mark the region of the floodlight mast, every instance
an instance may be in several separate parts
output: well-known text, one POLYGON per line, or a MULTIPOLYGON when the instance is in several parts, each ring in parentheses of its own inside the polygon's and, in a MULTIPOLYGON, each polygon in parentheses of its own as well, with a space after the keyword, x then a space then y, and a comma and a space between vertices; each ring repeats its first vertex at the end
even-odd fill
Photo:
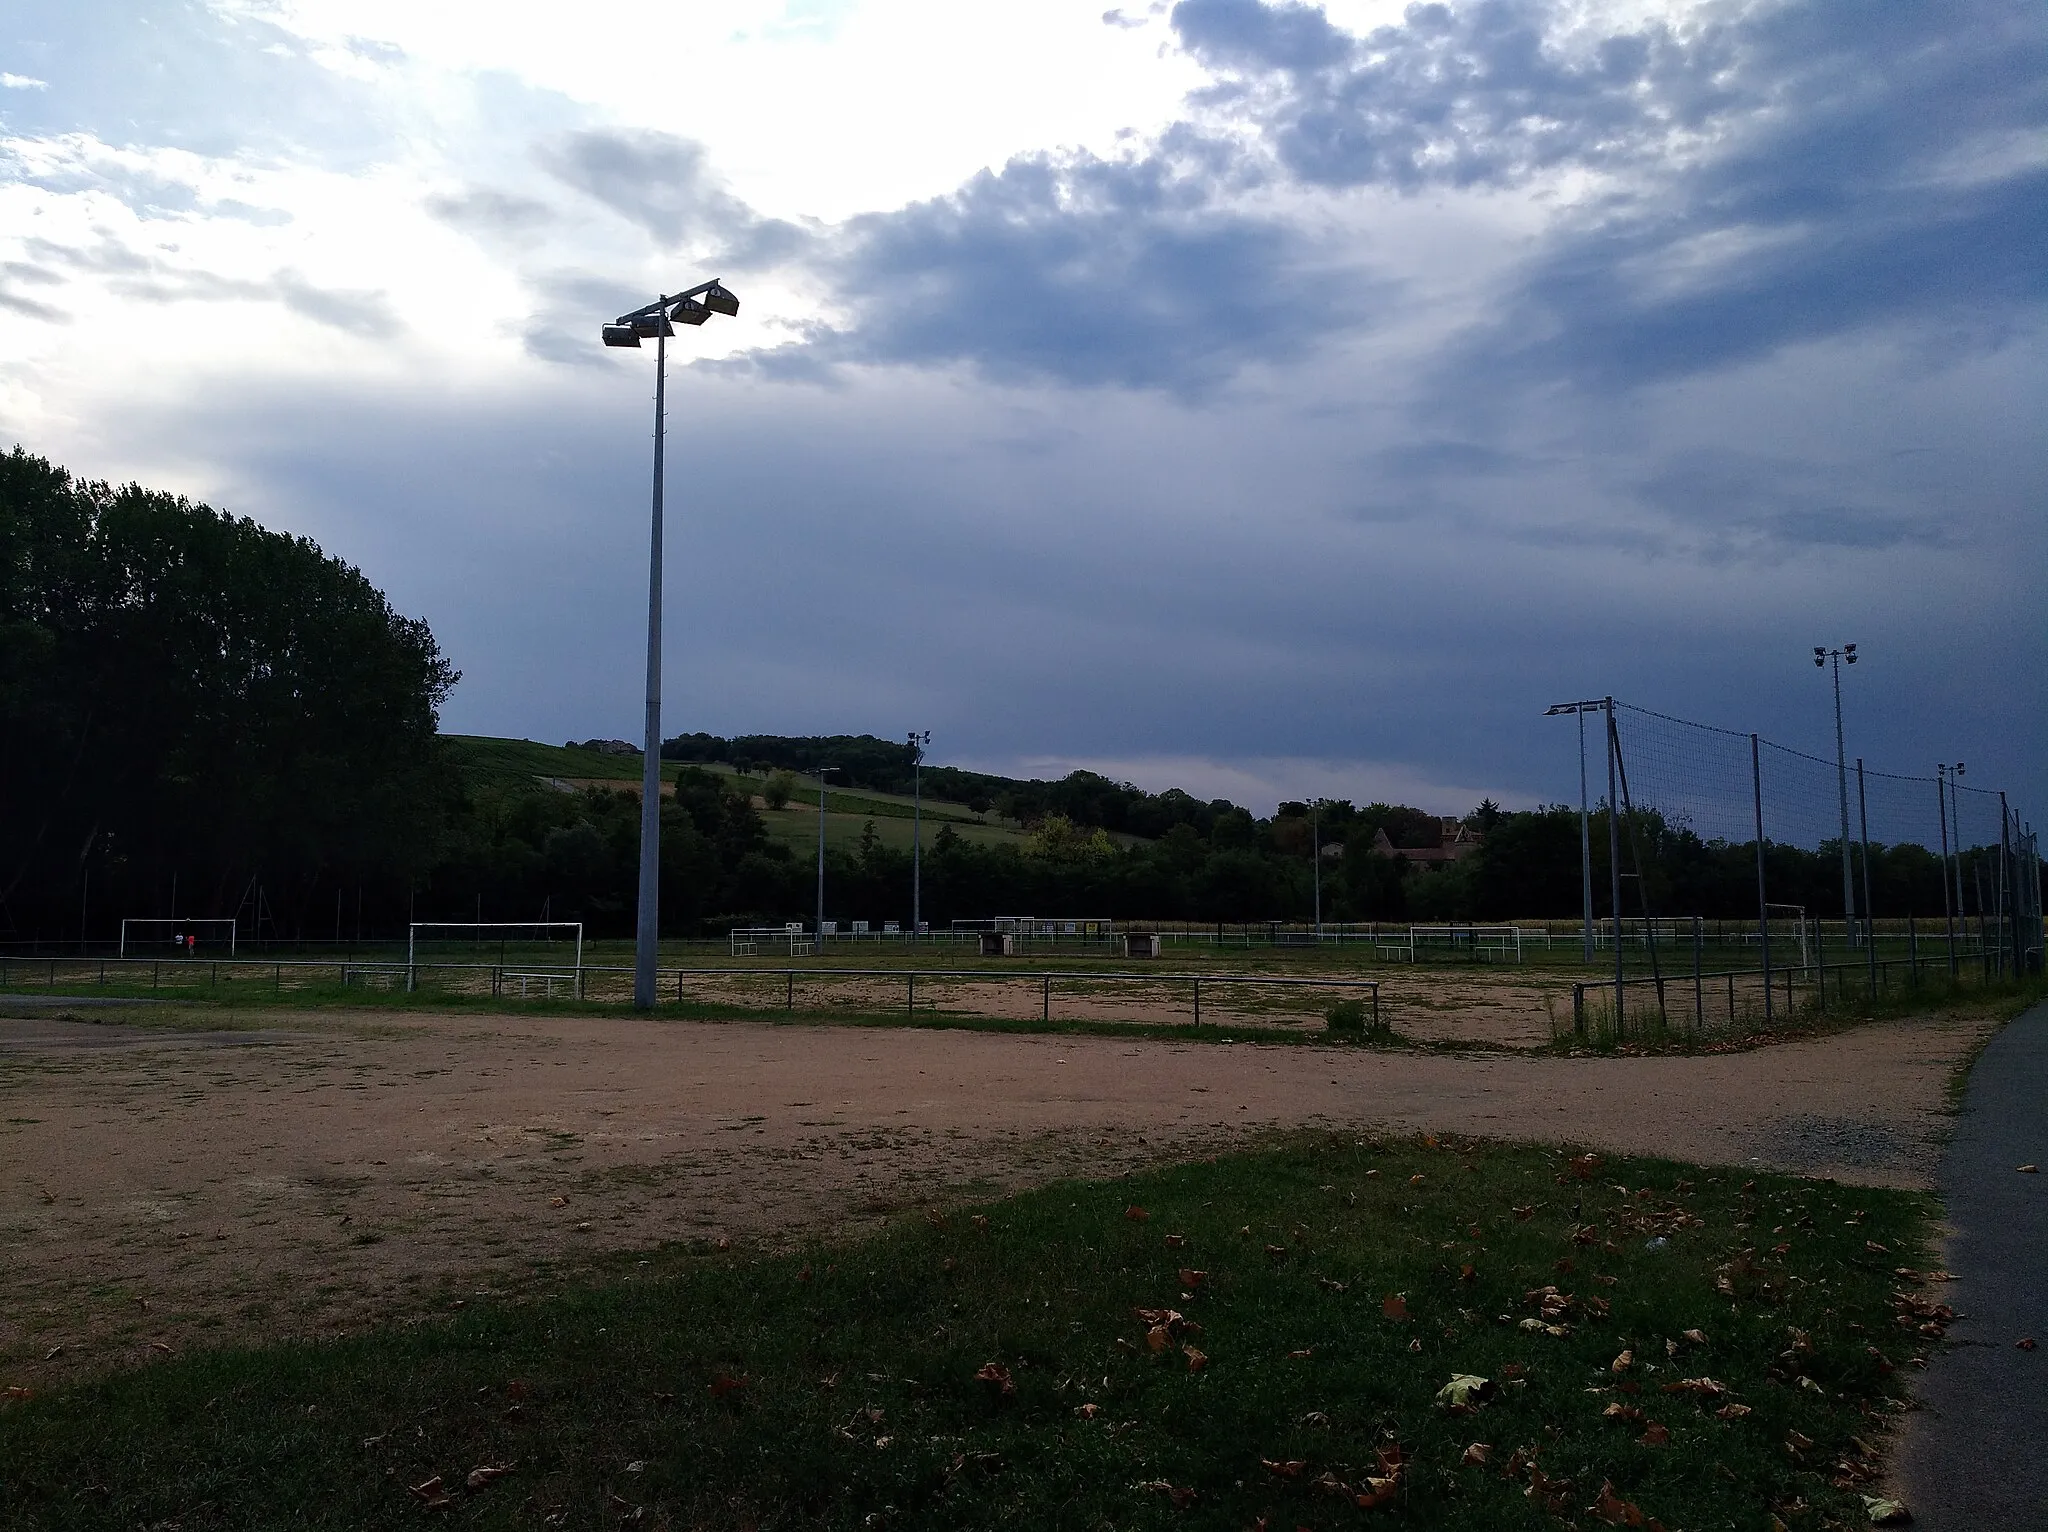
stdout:
POLYGON ((1552 705, 1543 716, 1574 715, 1578 722, 1580 776, 1581 780, 1582 928, 1582 960, 1590 966, 1594 958, 1594 933, 1592 907, 1592 881, 1590 855, 1589 802, 1583 719, 1587 711, 1605 707, 1604 702, 1596 699, 1552 705))
MULTIPOLYGON (((1832 661, 1835 728, 1837 743, 1838 792, 1840 818, 1840 837, 1845 916, 1845 937, 1852 946, 1857 942, 1854 888, 1851 866, 1846 765, 1841 702, 1841 667, 1843 662, 1853 665, 1858 661, 1857 644, 1849 643, 1835 649, 1815 645, 1813 651, 1816 668, 1827 667, 1832 661)), ((1867 924, 1870 912, 1866 909, 1863 914, 1867 924)))
POLYGON ((663 567, 663 524, 666 340, 674 333, 673 323, 701 325, 713 314, 737 315, 738 299, 715 278, 676 295, 665 295, 601 328, 605 346, 638 349, 643 336, 657 340, 657 365, 652 500, 640 858, 635 957, 634 1005, 640 1009, 653 1009, 657 998, 660 783, 660 673, 663 567))

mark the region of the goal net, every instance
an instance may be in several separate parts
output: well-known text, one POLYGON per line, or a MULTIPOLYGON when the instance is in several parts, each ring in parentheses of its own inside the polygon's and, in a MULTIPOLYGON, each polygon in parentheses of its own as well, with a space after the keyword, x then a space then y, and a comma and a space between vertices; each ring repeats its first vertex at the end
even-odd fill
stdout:
POLYGON ((494 992, 544 995, 575 994, 580 990, 583 944, 582 922, 413 922, 409 924, 407 958, 407 989, 415 989, 420 967, 489 968, 494 992))
POLYGON ((154 956, 165 950, 174 950, 181 954, 192 954, 202 950, 217 951, 221 941, 225 939, 227 956, 235 956, 237 941, 237 921, 231 918, 155 917, 123 918, 120 924, 120 956, 154 956))

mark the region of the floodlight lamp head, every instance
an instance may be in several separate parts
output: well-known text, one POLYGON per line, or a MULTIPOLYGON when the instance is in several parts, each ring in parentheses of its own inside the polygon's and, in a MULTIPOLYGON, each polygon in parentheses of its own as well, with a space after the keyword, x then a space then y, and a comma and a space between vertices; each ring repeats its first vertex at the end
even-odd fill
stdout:
POLYGON ((715 280, 712 285, 702 294, 702 305, 710 312, 734 317, 739 311, 739 302, 736 296, 715 280))
POLYGON ((694 326, 702 325, 709 318, 712 311, 704 304, 693 299, 684 299, 670 313, 676 323, 694 326))
POLYGON ((1814 662, 1817 668, 1825 668, 1826 661, 1824 651, 1817 650, 1815 656, 1814 662))
POLYGON ((603 344, 608 347, 637 348, 640 346, 640 338, 631 325, 605 325, 602 330, 603 344))
POLYGON ((657 314, 638 318, 632 321, 631 327, 636 335, 644 338, 671 337, 675 332, 665 318, 657 314))
POLYGON ((1845 644, 1843 650, 1846 662, 1852 665, 1857 662, 1856 644, 1845 644))

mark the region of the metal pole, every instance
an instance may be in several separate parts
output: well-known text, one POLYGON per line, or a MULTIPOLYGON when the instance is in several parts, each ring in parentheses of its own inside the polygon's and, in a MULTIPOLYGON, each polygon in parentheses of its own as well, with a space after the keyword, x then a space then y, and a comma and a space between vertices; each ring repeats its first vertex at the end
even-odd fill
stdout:
POLYGON ((1315 936, 1319 945, 1322 939, 1322 918, 1320 896, 1320 862, 1319 819, 1320 799, 1312 803, 1312 846, 1315 936))
POLYGON ((916 942, 921 926, 921 769, 922 749, 914 732, 910 741, 913 754, 914 811, 913 816, 913 902, 912 941, 916 942))
POLYGON ((1956 910, 1951 898, 1948 869, 1950 847, 1949 842, 1946 778, 1946 765, 1937 765, 1937 791, 1941 833, 1941 866, 1939 880, 1942 889, 1949 963, 1952 980, 1958 976, 1958 963, 1956 951, 1956 910))
POLYGON ((660 741, 661 633, 663 584, 663 499, 665 415, 665 323, 657 325, 657 367, 650 549, 644 743, 638 900, 635 954, 634 1006, 638 1009, 652 1009, 657 1003, 658 898, 660 835, 660 741))
POLYGON ((1760 923, 1760 945, 1766 1026, 1773 1022, 1773 1001, 1771 985, 1771 963, 1768 912, 1764 825, 1761 792, 1759 737, 1752 732, 1751 738, 1757 885, 1760 923))
POLYGON ((1877 982, 1877 963, 1874 938, 1874 909, 1872 904, 1870 884, 1870 848, 1867 820, 1867 803, 1863 758, 1857 758, 1859 825, 1859 836, 1861 844, 1861 858, 1864 932, 1870 988, 1874 999, 1877 982))
POLYGON ((1622 932, 1620 894, 1618 794, 1616 780, 1616 761, 1618 742, 1613 700, 1611 696, 1603 699, 1607 736, 1608 811, 1610 886, 1614 948, 1615 1034, 1617 1040, 1621 1037, 1624 1007, 1622 932))
POLYGON ((1963 828, 1960 812, 1959 781, 1963 764, 1959 762, 1952 770, 1948 780, 1953 831, 1953 865, 1955 912, 1958 925, 1966 929, 1966 916, 1961 868, 1961 856, 1963 848, 1963 828))
POLYGON ((1853 944, 1855 937, 1854 893, 1849 845, 1849 822, 1847 810, 1846 767, 1840 688, 1841 655, 1839 651, 1834 651, 1832 657, 1840 816, 1840 830, 1845 916, 1845 938, 1853 944))
MULTIPOLYGON (((1999 792, 2000 808, 2000 846, 1997 901, 2000 959, 2000 967, 2004 967, 2008 949, 2013 943, 2017 930, 2017 923, 2010 920, 2012 901, 2008 893, 2010 866, 2009 813, 2005 791, 1999 792)), ((2018 967, 2016 953, 2012 970, 2017 975, 2018 967)))
POLYGON ((1583 722, 1585 708, 1581 705, 1575 710, 1578 724, 1581 789, 1582 914, 1582 937, 1583 961, 1590 966, 1594 960, 1593 894, 1590 855, 1589 804, 1586 756, 1583 722))
POLYGON ((824 954, 825 863, 825 828, 826 794, 825 772, 822 767, 819 772, 816 895, 815 956, 821 958, 824 954))

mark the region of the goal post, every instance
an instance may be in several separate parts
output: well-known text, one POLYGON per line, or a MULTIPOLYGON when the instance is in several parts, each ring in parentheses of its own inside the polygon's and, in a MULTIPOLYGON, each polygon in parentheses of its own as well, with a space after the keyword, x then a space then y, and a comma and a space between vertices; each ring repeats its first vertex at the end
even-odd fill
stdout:
MULTIPOLYGON (((406 974, 407 992, 416 990, 422 933, 448 932, 453 936, 470 935, 480 946, 487 933, 502 953, 513 938, 513 933, 525 933, 528 939, 521 945, 526 949, 519 954, 521 962, 532 960, 531 948, 538 942, 552 948, 558 940, 573 941, 573 961, 571 969, 575 996, 581 998, 583 961, 583 924, 579 922, 454 922, 417 921, 409 923, 406 974), (556 932, 570 934, 558 939, 556 932)), ((433 935, 427 934, 428 942, 435 940, 433 935)))
POLYGON ((237 921, 231 917, 209 918, 183 917, 126 917, 121 920, 119 955, 126 958, 131 939, 140 942, 150 939, 150 930, 155 929, 162 933, 158 939, 165 940, 188 933, 198 936, 212 933, 212 939, 218 941, 221 930, 225 928, 229 957, 235 956, 237 947, 237 921), (137 935, 131 938, 131 928, 140 928, 137 935))

